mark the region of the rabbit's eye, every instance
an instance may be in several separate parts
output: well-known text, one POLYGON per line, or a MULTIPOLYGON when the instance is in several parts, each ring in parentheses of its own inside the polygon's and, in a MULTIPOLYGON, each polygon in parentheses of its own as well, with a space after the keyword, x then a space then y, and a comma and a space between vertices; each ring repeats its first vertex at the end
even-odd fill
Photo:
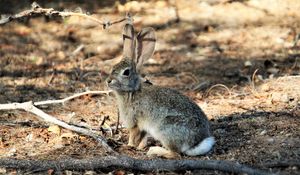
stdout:
POLYGON ((123 76, 129 76, 130 72, 129 68, 128 70, 127 68, 125 71, 124 69, 123 76))

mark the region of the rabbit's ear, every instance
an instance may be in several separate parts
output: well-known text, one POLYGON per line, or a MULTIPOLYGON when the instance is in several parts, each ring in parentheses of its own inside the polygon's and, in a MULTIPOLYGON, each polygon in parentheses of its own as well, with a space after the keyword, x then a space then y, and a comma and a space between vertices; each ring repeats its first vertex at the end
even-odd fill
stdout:
POLYGON ((139 71, 144 62, 152 56, 154 52, 156 40, 155 31, 154 29, 149 27, 150 28, 146 28, 142 29, 142 31, 138 33, 136 40, 137 40, 137 50, 135 64, 136 62, 136 69, 139 71))
POLYGON ((123 56, 129 58, 133 59, 135 56, 135 44, 134 29, 132 25, 132 24, 127 23, 124 27, 123 30, 123 56))

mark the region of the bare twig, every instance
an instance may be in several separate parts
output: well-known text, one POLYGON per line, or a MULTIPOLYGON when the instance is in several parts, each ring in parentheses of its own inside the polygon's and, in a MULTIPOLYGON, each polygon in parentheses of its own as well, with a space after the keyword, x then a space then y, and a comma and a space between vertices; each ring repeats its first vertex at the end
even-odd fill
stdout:
POLYGON ((49 80, 47 84, 50 85, 51 85, 51 84, 53 81, 56 74, 56 69, 53 69, 53 71, 49 80))
POLYGON ((86 129, 70 125, 44 112, 38 108, 34 106, 32 101, 28 101, 30 102, 18 103, 4 104, 0 104, 0 110, 7 110, 22 109, 28 112, 32 113, 41 118, 47 122, 54 124, 55 124, 64 128, 80 133, 91 137, 98 141, 100 143, 101 143, 104 148, 109 152, 114 152, 112 148, 107 144, 106 139, 98 135, 94 132, 86 129))
POLYGON ((62 17, 77 16, 85 18, 95 22, 103 26, 104 29, 114 24, 120 23, 126 20, 131 20, 130 17, 131 19, 130 15, 127 14, 125 18, 119 19, 115 21, 107 21, 105 22, 101 21, 98 19, 89 15, 83 13, 71 12, 59 11, 55 10, 52 8, 44 8, 40 7, 37 3, 33 2, 32 7, 30 10, 26 10, 14 15, 12 15, 6 18, 0 19, 0 25, 3 25, 12 21, 19 20, 29 17, 38 16, 57 17, 55 16, 62 17))
POLYGON ((251 80, 251 84, 254 91, 256 91, 255 84, 255 77, 258 70, 259 69, 256 69, 253 74, 251 80))
POLYGON ((294 36, 293 47, 296 47, 298 42, 300 38, 300 33, 296 33, 295 38, 294 36))
POLYGON ((37 102, 34 102, 35 107, 36 106, 43 105, 54 104, 63 103, 61 104, 65 103, 65 102, 81 96, 89 94, 108 94, 113 91, 107 90, 109 91, 88 91, 72 95, 72 96, 67 97, 63 99, 57 100, 49 100, 37 102))
POLYGON ((194 86, 195 87, 191 90, 196 91, 200 91, 208 87, 210 83, 209 81, 206 81, 202 82, 194 86))
POLYGON ((225 88, 228 92, 229 96, 233 95, 232 94, 230 90, 226 85, 220 84, 216 84, 214 85, 207 90, 206 94, 209 94, 212 89, 216 87, 221 87, 225 88))
POLYGON ((105 157, 86 159, 75 159, 51 160, 28 160, 6 159, 0 159, 0 167, 13 168, 23 169, 30 170, 45 170, 52 169, 61 171, 62 170, 99 170, 103 169, 108 170, 122 169, 129 170, 147 172, 152 172, 153 170, 170 171, 195 170, 199 169, 214 170, 222 171, 232 173, 238 173, 252 175, 269 175, 273 173, 271 173, 256 169, 251 168, 247 166, 237 163, 228 161, 212 160, 167 160, 163 159, 143 160, 136 159, 125 156, 109 156, 105 157))
POLYGON ((114 132, 114 134, 117 134, 119 129, 120 119, 120 113, 118 108, 117 119, 116 128, 114 132))
POLYGON ((84 44, 80 44, 71 54, 71 56, 73 56, 77 55, 80 51, 84 49, 85 45, 84 44))

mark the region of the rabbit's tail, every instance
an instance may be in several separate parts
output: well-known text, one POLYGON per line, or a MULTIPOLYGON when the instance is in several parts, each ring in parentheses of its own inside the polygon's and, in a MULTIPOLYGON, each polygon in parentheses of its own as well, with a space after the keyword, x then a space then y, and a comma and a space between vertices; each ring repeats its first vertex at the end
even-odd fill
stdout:
POLYGON ((213 146, 215 142, 215 141, 214 137, 207 137, 209 138, 205 138, 204 140, 194 147, 185 151, 184 153, 189 156, 192 156, 203 155, 210 151, 213 146))

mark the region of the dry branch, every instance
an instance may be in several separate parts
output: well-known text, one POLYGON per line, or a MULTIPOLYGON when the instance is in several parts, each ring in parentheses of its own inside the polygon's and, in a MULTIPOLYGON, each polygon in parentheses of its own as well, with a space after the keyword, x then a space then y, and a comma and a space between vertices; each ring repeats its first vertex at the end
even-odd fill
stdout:
POLYGON ((98 141, 108 152, 116 153, 107 143, 106 139, 95 133, 94 131, 72 125, 70 125, 46 113, 35 106, 36 105, 41 105, 59 103, 63 103, 67 101, 83 95, 90 94, 99 94, 108 93, 111 91, 88 91, 81 93, 72 95, 72 96, 59 100, 52 100, 37 102, 33 103, 32 101, 21 103, 0 104, 0 110, 9 110, 22 109, 28 112, 32 113, 46 121, 46 122, 54 124, 62 127, 91 137, 98 141))
POLYGON ((107 90, 109 91, 88 91, 72 95, 72 96, 67 97, 63 99, 57 100, 49 100, 37 102, 34 102, 34 105, 37 106, 41 105, 54 104, 60 103, 64 104, 65 102, 81 96, 89 94, 108 94, 113 91, 107 90))
POLYGON ((105 21, 107 22, 100 21, 100 20, 89 15, 83 13, 71 12, 59 11, 55 10, 52 8, 44 8, 40 7, 37 3, 33 2, 32 7, 30 10, 26 10, 14 15, 12 15, 6 18, 0 19, 0 25, 3 25, 12 21, 19 20, 32 17, 34 16, 38 16, 57 17, 62 17, 77 16, 85 18, 93 21, 103 26, 104 29, 114 24, 120 23, 126 20, 131 20, 131 18, 129 14, 127 14, 124 18, 113 21, 105 21))
POLYGON ((130 157, 124 156, 109 156, 105 157, 86 159, 74 159, 52 160, 28 160, 6 159, 0 159, 0 167, 10 168, 14 168, 30 170, 45 170, 52 169, 60 171, 63 170, 108 170, 122 169, 126 170, 135 171, 150 172, 158 170, 163 171, 174 171, 172 172, 187 170, 215 170, 232 173, 242 173, 250 175, 269 175, 273 173, 271 173, 256 169, 251 168, 247 166, 232 162, 228 161, 212 160, 167 160, 163 159, 143 160, 135 159, 130 157))
POLYGON ((275 162, 263 164, 264 167, 272 168, 285 167, 291 167, 295 166, 296 167, 300 167, 300 163, 299 160, 291 160, 287 161, 275 162))

